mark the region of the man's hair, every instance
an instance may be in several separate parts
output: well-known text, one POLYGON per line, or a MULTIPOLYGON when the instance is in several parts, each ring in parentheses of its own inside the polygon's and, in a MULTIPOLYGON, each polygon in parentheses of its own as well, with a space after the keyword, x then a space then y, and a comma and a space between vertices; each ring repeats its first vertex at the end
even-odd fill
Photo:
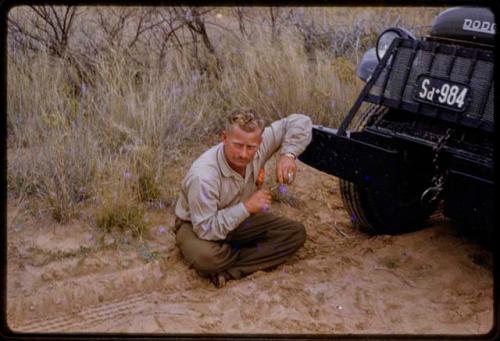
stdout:
POLYGON ((225 125, 225 129, 227 132, 231 132, 235 124, 236 124, 243 130, 247 132, 253 132, 258 129, 263 131, 265 124, 265 120, 259 117, 257 113, 252 109, 236 109, 230 113, 227 120, 225 125))

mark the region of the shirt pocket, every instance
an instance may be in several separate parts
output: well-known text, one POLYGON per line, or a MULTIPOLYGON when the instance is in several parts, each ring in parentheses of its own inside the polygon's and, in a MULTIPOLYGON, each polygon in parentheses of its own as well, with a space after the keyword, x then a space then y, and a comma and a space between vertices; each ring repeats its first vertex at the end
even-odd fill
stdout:
POLYGON ((219 209, 224 209, 224 208, 238 204, 241 201, 243 189, 243 181, 239 182, 237 179, 230 177, 232 178, 226 178, 222 179, 221 185, 220 196, 220 205, 219 209))

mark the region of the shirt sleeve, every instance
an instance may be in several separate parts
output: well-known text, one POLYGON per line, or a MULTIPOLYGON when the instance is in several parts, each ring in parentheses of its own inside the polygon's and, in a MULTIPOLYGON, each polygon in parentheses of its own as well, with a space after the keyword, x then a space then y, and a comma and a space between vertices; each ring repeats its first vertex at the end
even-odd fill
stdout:
POLYGON ((284 118, 274 122, 264 130, 260 151, 264 162, 268 160, 277 150, 281 148, 280 154, 291 153, 297 156, 302 153, 311 141, 312 137, 312 121, 308 116, 301 114, 292 114, 284 118))
POLYGON ((222 240, 226 238, 227 234, 233 230, 246 219, 250 215, 243 203, 228 207, 219 210, 219 187, 216 182, 206 177, 198 176, 193 176, 189 182, 187 188, 188 203, 190 208, 190 214, 194 232, 200 239, 209 240, 222 240))

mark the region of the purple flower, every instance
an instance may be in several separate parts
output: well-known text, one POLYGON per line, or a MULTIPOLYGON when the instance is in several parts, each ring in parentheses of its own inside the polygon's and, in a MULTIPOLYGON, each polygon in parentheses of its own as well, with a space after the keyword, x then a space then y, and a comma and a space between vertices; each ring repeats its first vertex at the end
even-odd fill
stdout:
POLYGON ((278 191, 280 195, 286 195, 288 190, 287 187, 288 186, 284 184, 280 184, 278 188, 278 191))
POLYGON ((198 82, 196 81, 200 80, 201 76, 200 78, 200 75, 196 72, 192 74, 191 78, 193 82, 198 82))
POLYGON ((166 227, 162 225, 162 226, 159 227, 159 233, 162 234, 166 232, 167 231, 166 227))
POLYGON ((123 176, 126 180, 127 179, 131 178, 132 174, 130 171, 126 170, 123 174, 123 176))
POLYGON ((176 86, 172 89, 172 93, 175 95, 180 95, 182 92, 182 87, 178 86, 176 86))

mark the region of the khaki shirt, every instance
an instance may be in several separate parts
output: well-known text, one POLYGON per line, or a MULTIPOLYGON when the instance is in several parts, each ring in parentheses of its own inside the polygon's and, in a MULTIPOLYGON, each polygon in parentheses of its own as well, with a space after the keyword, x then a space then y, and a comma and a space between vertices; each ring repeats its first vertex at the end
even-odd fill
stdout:
POLYGON ((202 154, 192 165, 181 184, 181 192, 175 206, 175 214, 182 220, 191 221, 195 233, 199 238, 207 240, 222 240, 250 215, 243 202, 257 190, 256 182, 259 171, 270 157, 281 147, 280 154, 291 153, 297 156, 302 153, 310 142, 312 137, 312 123, 310 118, 301 114, 292 114, 287 117, 274 122, 264 129, 261 143, 252 162, 247 165, 244 178, 230 167, 225 158, 222 143, 217 144, 202 154))

